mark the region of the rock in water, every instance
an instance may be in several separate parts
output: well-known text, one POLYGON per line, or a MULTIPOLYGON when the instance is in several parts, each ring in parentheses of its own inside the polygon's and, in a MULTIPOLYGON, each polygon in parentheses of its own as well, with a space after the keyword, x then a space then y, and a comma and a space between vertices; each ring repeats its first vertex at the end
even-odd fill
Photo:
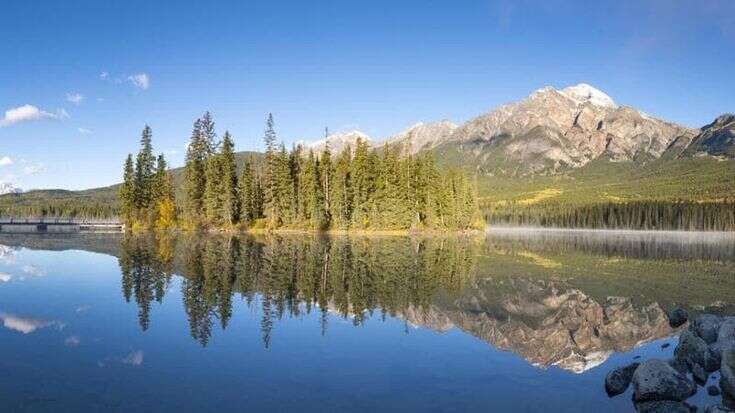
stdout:
POLYGON ((733 413, 733 410, 730 409, 723 406, 720 406, 716 405, 714 406, 709 406, 705 409, 705 413, 733 413))
POLYGON ((735 343, 735 317, 728 317, 721 323, 718 335, 717 341, 723 343, 735 343))
POLYGON ((720 390, 717 386, 713 385, 711 385, 707 387, 707 393, 711 396, 718 396, 721 394, 720 390))
POLYGON ((673 401, 650 401, 636 404, 635 408, 638 413, 692 413, 692 407, 685 403, 673 401))
POLYGON ((676 370, 663 360, 653 359, 643 363, 636 369, 632 379, 634 390, 634 401, 638 402, 653 401, 682 401, 694 394, 696 391, 696 385, 685 376, 676 370))
POLYGON ((676 308, 667 314, 669 319, 669 323, 672 328, 676 328, 684 324, 688 321, 688 312, 681 308, 676 308))
POLYGON ((718 334, 720 327, 721 320, 718 316, 710 314, 702 314, 695 318, 690 325, 690 330, 705 341, 708 344, 714 343, 718 338, 718 334))
POLYGON ((608 395, 610 397, 616 396, 626 391, 632 379, 634 373, 640 364, 641 363, 632 363, 631 365, 616 368, 608 373, 605 379, 605 388, 608 395))
POLYGON ((724 397, 731 399, 735 399, 735 349, 731 348, 722 350, 722 356, 720 374, 721 374, 720 383, 720 387, 724 397))
POLYGON ((675 356, 679 359, 685 360, 690 369, 695 365, 704 366, 709 351, 708 344, 701 338, 696 335, 691 331, 684 331, 680 336, 679 343, 674 352, 675 356))

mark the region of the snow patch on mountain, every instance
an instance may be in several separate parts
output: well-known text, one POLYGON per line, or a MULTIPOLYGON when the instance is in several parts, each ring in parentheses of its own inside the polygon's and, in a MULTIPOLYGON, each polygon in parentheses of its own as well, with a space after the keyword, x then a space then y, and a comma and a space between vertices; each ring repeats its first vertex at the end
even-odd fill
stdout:
POLYGON ((3 195, 13 193, 23 193, 22 189, 15 187, 12 183, 6 182, 0 182, 0 195, 3 195))
POLYGON ((609 108, 616 108, 617 106, 610 96, 588 84, 580 83, 580 84, 562 89, 560 93, 566 96, 580 104, 588 102, 594 105, 609 108))

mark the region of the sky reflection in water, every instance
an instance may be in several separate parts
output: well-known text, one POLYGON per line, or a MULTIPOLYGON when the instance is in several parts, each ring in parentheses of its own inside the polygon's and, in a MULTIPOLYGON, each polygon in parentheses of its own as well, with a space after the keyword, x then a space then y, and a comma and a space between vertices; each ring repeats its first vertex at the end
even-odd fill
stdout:
MULTIPOLYGON (((277 411, 630 411, 630 397, 606 398, 602 383, 607 370, 638 357, 668 357, 673 349, 670 329, 663 311, 678 304, 695 311, 733 312, 731 296, 735 288, 732 240, 633 239, 616 236, 504 233, 484 239, 375 237, 325 238, 306 236, 238 237, 126 237, 103 235, 0 237, 0 351, 13 356, 0 360, 1 405, 13 411, 233 411, 270 409, 277 411)), ((692 400, 701 404, 706 397, 701 390, 692 400)))

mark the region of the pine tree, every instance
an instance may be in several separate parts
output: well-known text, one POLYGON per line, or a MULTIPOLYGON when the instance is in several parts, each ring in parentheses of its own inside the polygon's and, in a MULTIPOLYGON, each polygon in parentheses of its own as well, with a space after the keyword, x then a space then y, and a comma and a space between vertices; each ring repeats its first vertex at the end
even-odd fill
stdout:
POLYGON ((208 156, 207 149, 202 133, 202 122, 198 118, 194 123, 190 141, 187 150, 185 170, 185 189, 186 195, 185 212, 187 220, 192 224, 197 225, 201 222, 204 211, 204 190, 206 181, 205 172, 205 163, 208 156))
POLYGON ((152 199, 152 180, 154 172, 154 164, 155 160, 153 155, 151 139, 152 139, 152 130, 147 124, 142 131, 140 143, 141 147, 136 159, 134 184, 135 190, 135 206, 137 210, 142 211, 146 209, 150 206, 152 199))
POLYGON ((176 208, 173 187, 170 176, 168 172, 167 165, 163 154, 159 154, 157 161, 156 171, 154 179, 154 203, 156 215, 155 222, 156 229, 166 229, 173 228, 176 224, 176 208))
POLYGON ((209 111, 204 113, 201 119, 201 133, 203 141, 203 148, 207 156, 214 154, 217 150, 219 144, 216 139, 217 137, 215 130, 215 124, 209 111))
POLYGON ((330 186, 331 194, 330 193, 331 223, 335 228, 346 229, 349 227, 352 211, 352 185, 350 173, 351 151, 347 146, 340 154, 336 161, 330 186))
POLYGON ((204 211, 207 222, 211 225, 218 227, 224 224, 222 217, 222 200, 220 193, 222 185, 223 171, 222 167, 223 163, 221 154, 215 154, 207 158, 205 169, 205 181, 204 198, 203 202, 204 206, 204 211))
POLYGON ((121 208, 121 216, 124 223, 129 226, 132 225, 136 206, 135 203, 135 174, 132 154, 129 154, 126 159, 124 166, 123 177, 123 182, 119 190, 119 196, 121 208))
POLYGON ((262 186, 264 197, 264 212, 269 222, 269 226, 274 226, 278 214, 277 184, 276 171, 277 160, 276 153, 276 133, 274 127, 274 122, 273 115, 269 113, 266 123, 266 127, 264 135, 265 151, 265 161, 262 186))
POLYGON ((219 190, 221 212, 220 213, 222 222, 228 226, 233 226, 237 223, 239 216, 238 180, 234 152, 234 143, 229 132, 225 132, 222 143, 220 158, 220 192, 219 190))
POLYGON ((256 177, 250 161, 246 161, 239 181, 240 209, 240 220, 247 225, 249 225, 256 219, 260 217, 257 212, 256 185, 256 177))

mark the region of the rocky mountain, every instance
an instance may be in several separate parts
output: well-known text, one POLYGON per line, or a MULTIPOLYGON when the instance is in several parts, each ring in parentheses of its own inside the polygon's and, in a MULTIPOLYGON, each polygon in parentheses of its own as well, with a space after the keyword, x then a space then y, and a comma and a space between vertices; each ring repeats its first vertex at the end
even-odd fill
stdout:
POLYGON ((703 127, 698 135, 694 136, 681 154, 691 156, 697 156, 708 155, 730 159, 735 159, 735 114, 723 114, 716 119, 711 123, 703 127))
POLYGON ((373 143, 368 135, 356 130, 352 131, 334 133, 323 139, 308 143, 304 145, 307 150, 310 149, 317 153, 321 153, 328 145, 332 154, 336 154, 342 152, 347 146, 354 148, 359 138, 360 139, 371 144, 373 143))
POLYGON ((458 126, 450 121, 445 120, 441 121, 428 123, 419 123, 401 132, 386 139, 383 144, 392 145, 405 145, 413 155, 423 150, 430 150, 450 140, 454 132, 458 126))
POLYGON ((15 187, 12 183, 4 182, 0 182, 0 195, 23 193, 22 189, 15 187))
POLYGON ((603 158, 616 161, 657 158, 663 154, 672 142, 683 137, 689 139, 697 134, 695 130, 654 118, 632 108, 618 105, 605 93, 585 83, 559 90, 552 87, 547 87, 537 90, 521 101, 502 106, 495 110, 471 120, 457 129, 447 141, 438 147, 440 154, 459 156, 466 162, 471 162, 478 170, 489 174, 528 175, 539 173, 549 174, 583 166, 596 159, 603 158))

